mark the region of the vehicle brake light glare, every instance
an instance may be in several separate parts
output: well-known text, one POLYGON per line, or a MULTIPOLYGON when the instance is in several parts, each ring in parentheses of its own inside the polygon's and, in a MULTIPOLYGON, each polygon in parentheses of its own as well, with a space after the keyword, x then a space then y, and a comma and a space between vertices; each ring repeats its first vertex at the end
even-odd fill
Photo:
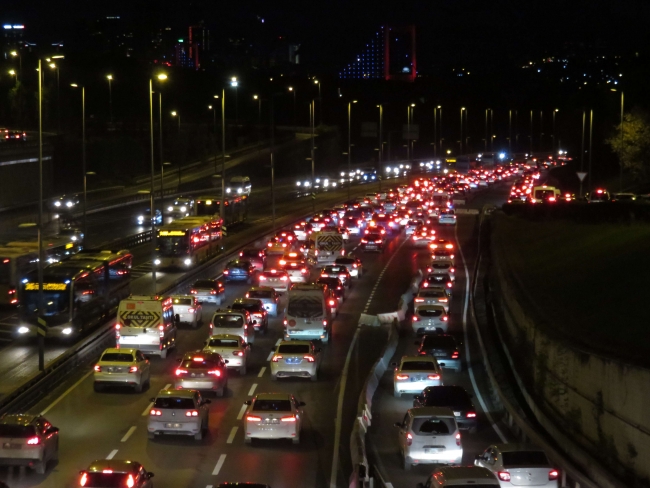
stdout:
POLYGON ((445 316, 441 319, 444 321, 448 321, 448 316, 445 316))
POLYGON ((202 357, 198 357, 198 356, 193 358, 193 361, 202 362, 204 361, 204 358, 202 357))
POLYGON ((41 442, 40 441, 39 437, 32 437, 27 440, 27 444, 30 445, 37 445, 41 442))
POLYGON ((559 471, 555 469, 549 471, 548 479, 551 480, 557 480, 559 476, 559 471))
POLYGON ((283 417, 281 419, 282 422, 296 422, 296 417, 293 415, 289 416, 283 417))
POLYGON ((426 301, 422 298, 415 298, 415 300, 413 300, 417 303, 420 303, 426 301))
POLYGON ((134 373, 138 372, 138 367, 136 366, 131 366, 129 369, 129 373, 134 373))
POLYGON ((118 330, 120 330, 122 326, 120 325, 122 324, 116 323, 115 325, 115 329, 118 330))
POLYGON ((195 313, 195 308, 190 307, 188 310, 188 313, 195 313))
POLYGON ((459 355, 459 352, 458 351, 454 351, 451 358, 454 359, 458 359, 459 355))
POLYGON ((457 446, 460 446, 461 444, 461 434, 459 433, 457 434, 456 435, 456 442, 457 446))
POLYGON ((411 446, 413 437, 412 436, 410 433, 407 433, 406 436, 406 442, 407 446, 411 446))
POLYGON ((84 487, 86 485, 88 478, 87 473, 83 472, 80 479, 80 486, 84 487))
POLYGON ((187 411, 185 414, 186 417, 198 417, 198 411, 196 410, 189 410, 191 411, 187 411))
POLYGON ((180 376, 184 374, 187 374, 187 370, 181 369, 176 369, 175 374, 177 375, 175 376, 180 376))
POLYGON ((409 375, 407 374, 399 374, 395 377, 399 380, 404 380, 409 378, 409 375))
POLYGON ((193 289, 191 289, 190 292, 190 294, 197 294, 197 290, 193 289))
POLYGON ((247 415, 246 418, 247 421, 255 422, 259 422, 262 420, 261 417, 252 415, 247 415))
POLYGON ((504 471, 500 471, 497 473, 499 480, 503 481, 507 481, 509 482, 511 480, 511 476, 509 472, 504 471))
POLYGON ((476 418, 476 413, 474 412, 468 412, 466 415, 467 418, 476 418))
POLYGON ((94 371, 97 372, 101 372, 101 366, 99 365, 95 365, 94 367, 94 371))
POLYGON ((438 380, 440 379, 440 375, 438 374, 431 374, 433 375, 428 375, 428 379, 433 380, 438 380))
POLYGON ((134 484, 135 484, 134 479, 132 474, 129 474, 126 481, 126 484, 128 488, 133 488, 134 484))
POLYGON ((208 375, 209 374, 219 377, 221 376, 221 371, 219 370, 210 370, 212 371, 208 371, 208 375))
POLYGON ((240 357, 243 357, 244 353, 243 351, 235 351, 234 350, 233 355, 240 357))
POLYGON ((153 409, 150 411, 150 415, 153 416, 162 416, 162 412, 161 410, 153 409))
MULTIPOLYGON (((281 359, 283 359, 283 356, 281 355, 274 355, 272 358, 272 362, 277 362, 281 359)), ((286 324, 286 321, 285 322, 286 324)))
POLYGON ((322 323, 323 326, 327 326, 327 320, 323 320, 322 323))
POLYGON ((309 362, 313 362, 311 363, 315 362, 315 358, 311 356, 307 355, 306 355, 302 358, 304 359, 308 361, 309 362))

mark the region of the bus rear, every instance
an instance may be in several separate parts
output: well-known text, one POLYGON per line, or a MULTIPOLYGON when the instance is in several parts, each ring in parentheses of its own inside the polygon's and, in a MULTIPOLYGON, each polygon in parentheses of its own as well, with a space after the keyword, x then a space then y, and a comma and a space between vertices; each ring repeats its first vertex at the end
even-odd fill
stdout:
POLYGON ((17 248, 0 248, 0 306, 15 306, 19 304, 18 291, 22 279, 31 271, 36 269, 38 261, 38 253, 30 250, 21 250, 17 248))
POLYGON ((120 302, 118 310, 117 321, 115 327, 117 348, 135 348, 141 350, 144 354, 157 355, 166 358, 168 350, 175 345, 176 337, 176 328, 173 318, 174 317, 172 299, 169 297, 165 298, 150 296, 132 296, 120 302))

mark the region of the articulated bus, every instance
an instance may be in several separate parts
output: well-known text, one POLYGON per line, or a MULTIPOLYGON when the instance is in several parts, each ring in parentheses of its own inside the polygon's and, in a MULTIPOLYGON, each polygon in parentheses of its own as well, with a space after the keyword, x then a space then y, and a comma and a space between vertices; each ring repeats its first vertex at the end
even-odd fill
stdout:
POLYGON ((156 256, 154 260, 154 265, 159 268, 175 268, 188 269, 208 259, 219 252, 219 247, 216 241, 220 240, 222 235, 221 224, 221 219, 209 216, 189 216, 175 221, 160 228, 157 234, 157 241, 156 256))
MULTIPOLYGON (((69 237, 51 236, 45 236, 43 239, 43 246, 45 262, 50 263, 58 262, 79 252, 83 247, 78 240, 74 240, 69 237)), ((8 242, 4 247, 11 248, 29 249, 31 251, 38 253, 38 241, 34 239, 26 241, 16 241, 8 242)))
POLYGON ((84 250, 64 260, 46 266, 43 271, 43 310, 39 312, 39 287, 37 271, 32 271, 22 280, 19 297, 22 307, 20 322, 17 331, 18 336, 36 335, 37 316, 43 316, 47 324, 45 337, 73 338, 95 327, 116 310, 120 301, 130 295, 130 277, 133 257, 129 251, 84 250))
POLYGON ((15 247, 3 248, 0 248, 0 306, 15 306, 19 304, 18 291, 22 279, 31 271, 35 270, 38 265, 38 253, 28 248, 27 249, 15 247))
MULTIPOLYGON (((224 201, 224 216, 222 224, 225 226, 243 222, 247 219, 248 209, 248 197, 245 195, 234 197, 227 197, 224 201)), ((200 216, 219 216, 220 212, 221 198, 217 196, 201 196, 195 200, 195 215, 200 216)))

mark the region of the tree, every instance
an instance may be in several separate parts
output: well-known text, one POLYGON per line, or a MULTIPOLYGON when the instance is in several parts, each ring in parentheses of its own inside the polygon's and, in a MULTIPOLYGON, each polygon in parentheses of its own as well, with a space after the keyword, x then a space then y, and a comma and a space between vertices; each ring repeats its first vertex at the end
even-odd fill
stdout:
POLYGON ((615 127, 615 133, 606 141, 618 157, 623 168, 631 173, 636 177, 645 182, 650 179, 650 118, 647 113, 636 109, 629 113, 624 115, 622 135, 620 124, 615 127))

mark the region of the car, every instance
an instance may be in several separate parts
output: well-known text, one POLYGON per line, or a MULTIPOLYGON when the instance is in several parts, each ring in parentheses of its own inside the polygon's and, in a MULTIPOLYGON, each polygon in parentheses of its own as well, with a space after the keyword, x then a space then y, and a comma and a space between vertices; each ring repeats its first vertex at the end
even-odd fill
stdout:
POLYGON ((318 284, 325 284, 332 293, 337 299, 339 305, 344 301, 345 297, 345 287, 340 279, 332 277, 325 278, 319 277, 316 282, 318 284))
POLYGON ((194 328, 197 328, 202 322, 202 307, 195 296, 191 295, 173 295, 168 298, 171 298, 174 315, 177 324, 185 323, 190 325, 194 328))
POLYGON ((177 359, 178 365, 174 372, 174 387, 178 390, 182 389, 206 391, 215 391, 217 397, 222 397, 227 389, 228 380, 227 369, 226 365, 228 361, 223 358, 219 353, 201 350, 184 353, 182 358, 177 359))
POLYGON ((435 240, 436 236, 436 231, 430 227, 424 226, 420 226, 411 234, 412 244, 417 247, 424 247, 429 246, 430 243, 435 240))
POLYGON ((612 196, 612 202, 627 203, 631 203, 635 201, 636 201, 637 196, 633 193, 627 193, 621 192, 623 193, 614 193, 610 196, 612 196))
POLYGON ((547 488, 558 488, 560 475, 559 470, 553 467, 542 449, 527 444, 512 443, 514 444, 498 444, 489 446, 483 453, 476 457, 474 465, 488 469, 497 476, 501 487, 522 486, 533 486, 547 488))
POLYGON ((278 315, 278 308, 279 296, 273 287, 266 286, 260 286, 256 287, 253 287, 249 289, 245 296, 247 298, 253 298, 261 301, 265 310, 274 317, 278 315))
POLYGON ((167 211, 169 215, 174 216, 178 216, 183 217, 191 215, 193 212, 194 205, 194 201, 192 198, 182 197, 177 197, 172 204, 167 207, 167 211))
POLYGON ((162 212, 158 209, 155 209, 154 215, 152 217, 150 209, 147 209, 144 213, 140 214, 136 217, 137 224, 140 226, 155 224, 153 225, 158 225, 162 224, 163 220, 162 212))
POLYGON ((345 286, 350 287, 352 286, 350 273, 345 265, 338 265, 328 265, 323 267, 319 276, 322 278, 337 277, 345 286))
POLYGON ((438 225, 456 225, 457 221, 457 217, 453 209, 442 209, 438 217, 438 225))
POLYGON ((232 176, 226 188, 226 194, 231 195, 237 195, 239 196, 244 195, 248 196, 251 192, 251 182, 248 176, 232 176))
POLYGON ((68 211, 75 210, 79 205, 81 200, 79 194, 73 194, 69 195, 63 195, 58 198, 54 199, 51 204, 54 211, 68 211))
POLYGON ((446 332, 448 328, 449 316, 446 309, 443 305, 419 305, 414 307, 414 312, 412 316, 412 327, 414 332, 418 335, 434 332, 446 332))
POLYGON ((451 369, 457 372, 462 372, 462 361, 460 357, 460 351, 455 338, 451 335, 442 333, 442 334, 424 334, 421 339, 415 343, 418 347, 418 355, 427 355, 435 357, 439 364, 444 369, 451 369))
POLYGON ((421 394, 415 396, 413 402, 413 407, 445 407, 450 408, 453 412, 458 426, 460 430, 467 430, 472 434, 476 432, 478 424, 476 410, 471 400, 470 396, 463 387, 454 385, 428 387, 423 390, 421 394))
POLYGON ((59 456, 59 429, 55 427, 46 419, 40 415, 30 414, 5 414, 0 419, 0 465, 11 466, 28 466, 38 474, 45 474, 47 465, 51 461, 57 461, 59 456))
POLYGON ((249 262, 254 266, 255 270, 259 272, 263 270, 265 266, 266 260, 266 253, 265 249, 250 248, 246 248, 239 252, 240 259, 245 260, 249 262))
POLYGON ((403 356, 399 363, 391 363, 395 367, 393 376, 394 388, 394 396, 399 399, 403 393, 419 393, 425 388, 429 386, 439 386, 443 384, 441 369, 437 361, 434 357, 422 356, 403 356))
POLYGON ((596 203, 609 202, 611 199, 609 192, 606 190, 601 188, 587 194, 587 203, 596 203))
POLYGON ((287 272, 283 270, 270 269, 259 273, 258 278, 260 287, 270 287, 279 293, 286 293, 289 288, 290 280, 287 272))
POLYGON ((413 234, 418 226, 422 225, 422 222, 419 220, 409 219, 405 224, 404 226, 406 235, 409 236, 413 234))
POLYGON ((309 341, 281 341, 276 347, 272 349, 273 353, 271 360, 271 377, 273 381, 283 377, 298 377, 309 378, 313 381, 317 381, 321 358, 321 349, 315 346, 313 342, 309 341))
POLYGON ((416 488, 447 488, 464 486, 469 487, 473 486, 477 488, 487 488, 500 486, 499 482, 493 473, 484 468, 473 466, 445 466, 437 469, 430 475, 425 483, 417 483, 416 488))
POLYGON ((401 422, 394 424, 398 429, 398 439, 399 447, 402 457, 403 469, 408 470, 415 464, 440 464, 459 465, 462 461, 463 450, 461 440, 461 435, 452 410, 448 408, 436 407, 418 407, 409 409, 401 422))
POLYGON ((449 261, 455 265, 455 254, 453 249, 448 249, 436 248, 432 250, 431 257, 432 261, 449 261))
POLYGON ((445 286, 447 289, 450 297, 452 293, 453 281, 448 273, 443 274, 429 273, 424 278, 420 285, 420 289, 425 288, 436 286, 445 286))
POLYGON ((268 330, 268 313, 264 306, 263 302, 261 300, 253 298, 237 298, 230 308, 233 310, 246 310, 249 314, 255 331, 259 331, 265 335, 268 330))
POLYGON ((427 273, 432 274, 448 274, 452 282, 456 281, 455 280, 455 273, 456 271, 452 262, 450 261, 438 260, 434 260, 427 268, 427 273))
POLYGON ((294 224, 292 230, 297 240, 302 241, 307 241, 308 237, 312 232, 312 225, 305 221, 301 221, 301 222, 294 224))
POLYGON ((226 282, 233 281, 244 281, 249 284, 251 284, 253 280, 253 276, 255 271, 255 267, 250 262, 245 260, 236 259, 228 262, 225 266, 223 272, 224 279, 226 282))
POLYGON ((150 362, 139 349, 128 348, 108 348, 102 354, 98 362, 94 365, 93 372, 94 390, 97 392, 102 391, 105 386, 128 386, 132 387, 136 393, 140 393, 146 385, 147 388, 150 383, 150 362))
POLYGON ((387 232, 385 227, 381 225, 376 224, 375 222, 371 220, 368 225, 364 232, 364 235, 373 234, 379 234, 382 236, 386 236, 387 232))
POLYGON ((203 350, 212 353, 218 353, 226 362, 227 369, 236 369, 242 376, 246 374, 248 358, 250 347, 243 338, 237 335, 229 334, 217 334, 208 338, 205 343, 203 350))
POLYGON ((381 226, 385 229, 392 234, 399 232, 400 228, 399 223, 396 222, 394 218, 387 214, 388 213, 375 213, 372 218, 371 222, 369 223, 370 227, 377 225, 381 226))
POLYGON ((255 337, 253 327, 253 320, 247 310, 243 309, 234 310, 230 309, 224 309, 219 308, 215 312, 209 325, 210 336, 215 335, 227 334, 238 335, 247 343, 252 344, 255 337))
POLYGON ((364 235, 360 242, 360 245, 363 252, 375 251, 378 252, 383 253, 385 240, 384 236, 378 233, 373 232, 364 235))
POLYGON ((349 273, 352 278, 360 278, 363 273, 363 264, 361 260, 353 255, 349 254, 346 256, 341 256, 336 258, 334 264, 337 265, 342 265, 347 268, 349 273))
POLYGON ((289 278, 292 283, 303 283, 307 282, 309 275, 309 269, 305 261, 304 255, 300 252, 289 252, 284 254, 279 262, 282 269, 287 272, 289 278))
POLYGON ((295 396, 289 393, 257 393, 253 399, 244 402, 247 407, 244 417, 244 435, 245 443, 251 444, 253 439, 290 439, 293 444, 299 444, 305 403, 297 400, 295 396))
POLYGON ((92 462, 87 469, 80 472, 79 485, 84 488, 116 488, 120 487, 135 488, 153 488, 153 483, 150 479, 154 477, 154 472, 148 472, 140 463, 128 460, 108 459, 100 459, 92 462))
POLYGON ((425 305, 442 305, 448 313, 450 304, 450 296, 448 290, 445 286, 428 286, 430 287, 420 289, 414 299, 414 306, 425 305))
POLYGON ((221 281, 214 279, 202 279, 194 282, 190 290, 190 294, 195 297, 199 303, 207 302, 221 305, 225 294, 225 287, 221 281))
POLYGON ((153 404, 150 410, 147 429, 149 439, 154 439, 156 435, 168 434, 193 436, 195 440, 201 440, 208 430, 209 422, 209 411, 208 404, 212 402, 208 399, 204 399, 198 390, 184 390, 162 389, 155 398, 149 399, 153 404))

